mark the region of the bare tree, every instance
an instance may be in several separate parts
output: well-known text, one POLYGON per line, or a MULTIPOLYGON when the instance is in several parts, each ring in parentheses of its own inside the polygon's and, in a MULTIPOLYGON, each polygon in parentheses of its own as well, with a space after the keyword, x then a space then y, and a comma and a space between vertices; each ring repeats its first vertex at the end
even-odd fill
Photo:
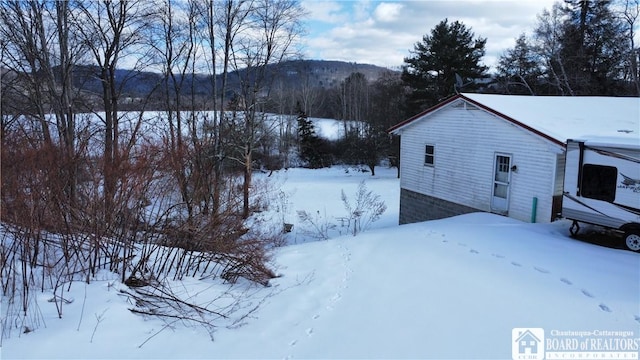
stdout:
POLYGON ((301 22, 304 11, 298 2, 291 0, 260 0, 254 2, 248 19, 248 27, 237 41, 232 44, 232 49, 234 56, 232 63, 239 77, 240 87, 240 97, 242 101, 243 129, 242 139, 239 145, 241 152, 241 159, 236 159, 243 163, 243 207, 242 214, 244 218, 248 217, 250 210, 250 193, 253 164, 253 155, 259 122, 264 120, 262 110, 264 103, 264 99, 268 97, 270 90, 270 80, 266 76, 267 66, 278 63, 289 57, 296 55, 296 42, 302 31, 301 22))
POLYGON ((78 162, 79 156, 76 146, 76 105, 79 94, 73 86, 73 68, 81 58, 82 44, 75 38, 70 30, 70 9, 68 1, 3 1, 2 5, 0 35, 3 40, 2 68, 7 69, 12 78, 10 93, 15 102, 11 112, 23 114, 22 123, 31 122, 36 125, 27 131, 32 140, 31 146, 57 155, 52 161, 51 166, 58 169, 58 174, 50 180, 62 186, 60 188, 51 186, 46 188, 56 189, 49 198, 53 198, 59 207, 56 212, 64 221, 71 222, 76 211, 78 162))
POLYGON ((554 3, 551 11, 545 10, 538 17, 538 24, 534 32, 534 39, 536 42, 536 48, 544 62, 546 70, 549 74, 554 85, 558 90, 559 93, 564 95, 566 93, 573 96, 575 93, 568 79, 564 60, 561 55, 562 45, 562 26, 563 22, 562 13, 562 9, 560 3, 554 3))
MULTIPOLYGON (((135 59, 132 68, 139 67, 145 59, 145 55, 140 53, 143 45, 145 45, 144 36, 151 25, 152 17, 155 7, 147 1, 121 1, 97 0, 95 1, 78 1, 74 2, 75 25, 74 29, 85 43, 98 69, 97 75, 102 88, 102 103, 104 111, 101 115, 104 127, 103 172, 104 181, 105 223, 109 225, 114 206, 113 202, 118 182, 119 167, 121 162, 129 157, 122 151, 127 152, 130 148, 121 149, 120 145, 124 142, 121 138, 119 103, 122 87, 128 79, 119 79, 117 69, 124 61, 135 59)), ((136 141, 130 141, 135 137, 130 137, 127 143, 132 144, 136 141)))
POLYGON ((364 74, 359 72, 353 72, 341 83, 342 103, 343 113, 342 120, 360 122, 365 121, 368 116, 369 104, 369 84, 364 74))
POLYGON ((636 95, 640 96, 640 71, 638 63, 640 58, 640 48, 635 45, 635 29, 637 22, 640 17, 640 0, 621 0, 616 4, 618 8, 617 13, 623 20, 627 26, 626 33, 629 42, 628 61, 628 76, 633 84, 635 89, 636 95))
POLYGON ((523 32, 516 40, 514 48, 506 50, 500 57, 498 62, 496 79, 500 82, 505 92, 509 94, 525 94, 536 95, 536 91, 542 75, 542 70, 538 56, 534 49, 530 46, 526 36, 523 32))
MULTIPOLYGON (((217 97, 219 93, 221 114, 219 120, 214 122, 213 130, 215 163, 214 166, 214 187, 213 191, 214 215, 220 211, 219 205, 221 201, 224 172, 224 162, 229 156, 227 149, 229 148, 226 140, 231 131, 232 124, 225 111, 227 98, 229 74, 232 64, 233 54, 233 45, 238 35, 242 33, 246 27, 246 20, 250 13, 252 8, 252 2, 244 0, 235 1, 233 0, 224 0, 222 4, 219 14, 215 19, 219 26, 218 31, 219 37, 223 39, 222 44, 222 60, 221 87, 219 92, 213 94, 217 97)), ((212 56, 213 61, 216 59, 214 38, 215 32, 212 28, 209 32, 212 56)), ((211 0, 209 3, 209 12, 211 16, 211 20, 213 23, 215 13, 214 9, 215 3, 211 0)))
MULTIPOLYGON (((30 1, 26 2, 12 1, 3 1, 0 19, 3 25, 0 30, 3 40, 3 67, 19 75, 19 80, 15 85, 26 91, 17 91, 26 94, 26 98, 32 117, 36 118, 42 132, 42 136, 46 144, 53 144, 48 116, 50 112, 54 115, 58 142, 69 158, 73 157, 75 126, 73 108, 72 68, 82 50, 71 34, 69 28, 69 1, 30 1)), ((73 193, 73 184, 69 184, 70 197, 73 193)))
POLYGON ((304 76, 297 85, 296 90, 298 94, 298 99, 301 105, 302 109, 307 115, 312 117, 315 116, 318 107, 322 106, 323 97, 322 95, 321 88, 314 86, 311 80, 311 74, 310 69, 301 69, 300 73, 304 76))
POLYGON ((111 270, 119 270, 123 281, 127 275, 135 239, 136 226, 129 226, 137 223, 137 213, 141 211, 139 204, 144 195, 131 191, 132 172, 136 167, 135 153, 140 145, 139 139, 145 112, 121 112, 120 107, 124 87, 137 70, 143 69, 147 61, 149 40, 147 40, 157 7, 147 1, 117 1, 101 0, 92 2, 78 1, 73 2, 73 31, 87 48, 88 57, 95 66, 95 71, 92 75, 98 80, 101 87, 100 108, 93 108, 92 131, 103 134, 100 144, 102 153, 97 164, 93 162, 88 165, 93 183, 86 198, 91 199, 90 210, 84 212, 87 224, 92 226, 91 230, 92 236, 87 238, 88 246, 91 250, 89 257, 89 266, 94 273, 100 264, 105 247, 110 248, 109 256, 116 259, 110 265, 111 270), (116 242, 112 248, 104 243, 104 237, 116 242))
POLYGON ((51 133, 46 117, 48 110, 47 95, 50 89, 48 81, 42 81, 41 69, 49 68, 48 72, 51 74, 50 58, 51 48, 47 41, 51 32, 45 32, 44 2, 31 2, 3 1, 0 16, 2 23, 0 30, 3 40, 3 67, 14 72, 20 79, 15 82, 16 88, 14 94, 25 94, 21 99, 29 111, 31 116, 38 124, 41 138, 48 144, 52 143, 51 133))
POLYGON ((184 2, 176 2, 172 0, 163 0, 160 8, 159 25, 161 31, 158 36, 161 40, 156 48, 157 56, 160 60, 163 75, 162 88, 166 121, 168 125, 166 147, 173 174, 176 180, 182 202, 186 208, 188 218, 192 218, 194 211, 193 195, 189 185, 189 164, 187 160, 188 152, 185 136, 187 131, 184 117, 189 115, 184 111, 187 107, 183 103, 188 89, 185 89, 186 79, 194 74, 188 73, 194 60, 195 47, 193 19, 195 15, 190 6, 186 9, 180 7, 184 2))
POLYGON ((281 162, 281 166, 288 168, 290 164, 289 154, 296 138, 295 124, 296 120, 295 112, 296 102, 295 90, 289 88, 281 81, 277 81, 270 96, 273 103, 274 110, 277 114, 277 125, 278 135, 277 139, 278 143, 277 147, 281 162))
MULTIPOLYGON (((141 284, 158 285, 168 276, 176 278, 197 274, 233 282, 241 276, 265 284, 274 275, 267 266, 269 246, 279 240, 255 229, 247 229, 238 211, 243 207, 235 177, 217 178, 228 192, 220 196, 219 210, 211 217, 211 139, 206 116, 196 95, 194 81, 207 31, 200 20, 202 11, 197 0, 182 2, 164 0, 165 7, 146 1, 0 1, 4 8, 0 13, 0 34, 2 90, 6 88, 25 105, 2 109, 2 190, 0 194, 2 219, 15 225, 7 236, 3 226, 0 238, 0 268, 3 295, 22 307, 11 311, 24 325, 24 331, 31 331, 35 325, 24 320, 33 317, 34 288, 52 290, 59 317, 68 302, 64 294, 73 281, 89 281, 99 268, 121 273, 122 282, 131 287, 141 284), (128 73, 121 68, 141 69, 148 54, 145 47, 154 46, 156 58, 163 59, 165 81, 164 92, 168 117, 166 143, 153 136, 140 136, 146 124, 145 101, 140 112, 121 111, 120 106, 128 73), (79 114, 80 95, 86 95, 73 80, 76 70, 91 72, 99 82, 102 92, 98 101, 84 104, 94 113, 79 114), (146 37, 155 24, 161 24, 162 43, 152 43, 146 37), (93 66, 74 68, 81 61, 93 66), (156 17, 158 8, 165 11, 163 17, 156 17), (177 177, 180 189, 173 189, 177 177)), ((194 305, 158 286, 166 301, 190 307, 194 305)), ((228 59, 234 56, 231 36, 226 47, 228 59)), ((3 328, 14 320, 3 317, 3 328)), ((212 41, 212 62, 217 54, 212 41)), ((225 133, 217 132, 221 145, 225 133)), ((156 294, 142 294, 153 299, 156 294)))

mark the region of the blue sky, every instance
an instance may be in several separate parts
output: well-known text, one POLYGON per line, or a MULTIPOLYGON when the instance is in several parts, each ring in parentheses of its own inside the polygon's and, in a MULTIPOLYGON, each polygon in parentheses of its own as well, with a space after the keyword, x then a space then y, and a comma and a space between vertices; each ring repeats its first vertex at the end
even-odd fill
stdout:
POLYGON ((335 60, 372 64, 388 67, 400 66, 413 48, 415 43, 421 41, 423 36, 429 34, 436 24, 446 18, 451 22, 457 20, 465 24, 478 37, 487 38, 486 55, 483 60, 486 65, 494 66, 499 56, 507 49, 513 47, 516 38, 522 33, 530 34, 536 23, 536 18, 545 8, 550 10, 555 0, 445 0, 379 1, 355 0, 350 1, 306 0, 301 3, 308 12, 307 29, 308 33, 305 38, 305 58, 312 59, 335 60))

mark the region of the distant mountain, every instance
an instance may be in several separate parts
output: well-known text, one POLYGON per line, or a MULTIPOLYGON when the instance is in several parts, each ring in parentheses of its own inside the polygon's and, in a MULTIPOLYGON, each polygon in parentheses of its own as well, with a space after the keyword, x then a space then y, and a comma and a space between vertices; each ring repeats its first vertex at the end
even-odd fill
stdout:
POLYGON ((279 80, 288 83, 294 83, 302 81, 308 81, 311 86, 316 87, 329 88, 337 86, 346 78, 351 74, 355 72, 360 72, 370 81, 376 80, 383 72, 391 70, 379 66, 367 64, 362 64, 339 61, 315 60, 297 60, 293 61, 289 61, 274 65, 271 65, 271 73, 275 80, 279 80))
MULTIPOLYGON (((311 60, 295 60, 267 66, 267 83, 274 84, 278 83, 284 86, 293 86, 302 82, 312 87, 330 88, 338 85, 352 73, 357 72, 364 74, 367 79, 372 81, 378 78, 384 71, 392 71, 385 68, 368 64, 362 64, 339 61, 311 60)), ((146 96, 159 86, 162 80, 162 75, 158 73, 127 70, 117 70, 116 75, 117 84, 122 87, 122 96, 135 98, 146 96)), ((75 86, 87 92, 101 94, 102 90, 99 78, 99 69, 94 66, 76 66, 74 73, 75 86)), ((211 75, 197 74, 184 79, 183 85, 185 94, 190 95, 190 89, 195 89, 195 95, 207 96, 212 93, 211 75)), ((228 81, 229 91, 239 90, 239 78, 244 76, 241 71, 229 73, 228 81)), ((221 75, 218 75, 217 82, 221 85, 221 75)))

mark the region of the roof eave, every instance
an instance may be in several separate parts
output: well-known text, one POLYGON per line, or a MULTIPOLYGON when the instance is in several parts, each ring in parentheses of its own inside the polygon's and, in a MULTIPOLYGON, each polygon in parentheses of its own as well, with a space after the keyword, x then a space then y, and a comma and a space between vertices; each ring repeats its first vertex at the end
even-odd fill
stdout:
POLYGON ((391 134, 397 135, 401 129, 413 122, 413 121, 446 106, 459 98, 464 97, 460 94, 457 94, 436 105, 425 110, 413 116, 412 117, 397 124, 388 129, 387 132, 391 134))
POLYGON ((502 118, 514 124, 559 146, 563 148, 566 148, 565 140, 559 139, 554 138, 554 137, 543 132, 523 123, 500 112, 474 100, 467 97, 460 93, 460 97, 466 101, 486 111, 502 118))
POLYGON ((401 130, 412 123, 416 120, 447 106, 456 100, 461 99, 488 112, 504 119, 554 144, 562 148, 566 148, 565 139, 557 139, 543 132, 523 123, 500 112, 468 97, 463 94, 457 94, 434 106, 423 111, 412 117, 393 126, 387 130, 388 133, 398 135, 401 130))

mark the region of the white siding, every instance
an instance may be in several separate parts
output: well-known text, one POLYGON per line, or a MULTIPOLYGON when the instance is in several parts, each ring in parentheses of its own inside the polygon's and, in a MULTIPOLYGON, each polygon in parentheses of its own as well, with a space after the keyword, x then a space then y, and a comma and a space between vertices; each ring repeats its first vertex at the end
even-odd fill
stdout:
POLYGON ((538 197, 537 221, 548 222, 551 218, 552 196, 557 189, 556 178, 557 155, 562 151, 561 147, 495 115, 466 103, 461 99, 412 122, 401 130, 401 187, 410 190, 486 211, 491 211, 491 198, 493 182, 494 160, 496 152, 512 155, 512 165, 517 166, 517 171, 512 172, 510 188, 509 216, 524 221, 530 221, 533 197, 538 197), (425 144, 435 144, 435 166, 431 167, 423 165, 425 144))

